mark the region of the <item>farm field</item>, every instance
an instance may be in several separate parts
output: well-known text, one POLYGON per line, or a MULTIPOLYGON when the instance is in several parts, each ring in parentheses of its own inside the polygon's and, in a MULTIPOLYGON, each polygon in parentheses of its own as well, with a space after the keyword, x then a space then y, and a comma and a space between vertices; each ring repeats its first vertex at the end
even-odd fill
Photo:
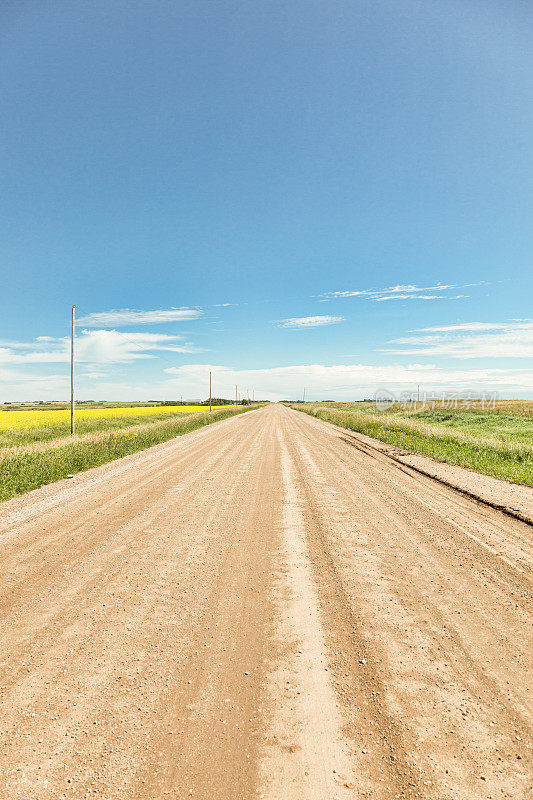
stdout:
MULTIPOLYGON (((376 449, 357 449, 338 428, 279 404, 270 404, 95 469, 0 504, 0 609, 0 703, 1 707, 0 800, 55 800, 59 798, 242 800, 525 800, 530 797, 533 731, 531 598, 533 557, 530 525, 400 464, 376 449)), ((520 485, 515 494, 529 497, 530 490, 520 485)), ((175 417, 150 427, 179 424, 175 417)), ((182 415, 182 424, 203 415, 182 415)))
POLYGON ((372 403, 293 403, 292 407, 323 420, 369 436, 397 447, 402 450, 429 456, 437 460, 464 467, 518 484, 533 485, 533 401, 498 401, 493 408, 481 407, 480 403, 469 403, 468 407, 445 408, 422 405, 418 408, 396 403, 381 411, 372 403))
POLYGON ((82 409, 76 410, 76 435, 70 436, 70 410, 7 411, 0 413, 0 501, 78 472, 136 452, 211 423, 248 410, 249 406, 214 406, 211 413, 203 405, 190 406, 165 406, 82 409))
MULTIPOLYGON (((57 409, 39 408, 29 409, 5 410, 0 412, 0 447, 53 439, 70 434, 70 407, 57 409)), ((148 406, 136 405, 138 406, 75 407, 76 433, 84 433, 128 426, 165 419, 170 415, 175 415, 205 412, 205 405, 152 405, 148 406)))

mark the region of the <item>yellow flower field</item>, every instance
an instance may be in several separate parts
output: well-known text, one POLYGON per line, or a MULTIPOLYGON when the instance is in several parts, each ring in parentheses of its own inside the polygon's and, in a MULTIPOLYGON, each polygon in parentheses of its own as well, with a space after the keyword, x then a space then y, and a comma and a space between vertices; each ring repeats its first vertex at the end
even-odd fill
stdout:
MULTIPOLYGON (((161 406, 102 408, 77 408, 75 413, 77 421, 93 419, 142 417, 149 417, 154 415, 201 412, 206 410, 206 406, 196 406, 177 405, 173 406, 161 406)), ((0 431, 18 430, 53 426, 70 421, 70 409, 50 410, 6 411, 0 412, 0 431)))
POLYGON ((258 406, 213 406, 213 413, 209 413, 209 406, 172 406, 125 408, 80 408, 75 437, 70 435, 69 409, 51 409, 42 412, 35 410, 0 412, 0 420, 5 426, 7 417, 20 427, 0 430, 0 502, 48 483, 157 445, 209 425, 252 410, 258 406))

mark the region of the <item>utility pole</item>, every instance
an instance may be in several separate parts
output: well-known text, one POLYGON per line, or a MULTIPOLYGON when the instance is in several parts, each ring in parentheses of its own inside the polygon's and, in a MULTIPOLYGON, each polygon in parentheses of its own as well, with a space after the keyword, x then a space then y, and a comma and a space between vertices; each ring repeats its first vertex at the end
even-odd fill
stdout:
POLYGON ((237 407, 238 403, 238 388, 236 384, 235 386, 235 407, 237 407))
POLYGON ((72 306, 71 313, 71 373, 70 377, 71 381, 71 396, 70 400, 71 412, 71 435, 74 435, 75 431, 74 384, 74 357, 75 349, 74 351, 75 333, 75 306, 72 306))
POLYGON ((305 395, 306 389, 304 386, 303 393, 303 401, 305 404, 305 395))
POLYGON ((209 377, 209 410, 211 413, 212 407, 212 374, 210 370, 209 377))
POLYGON ((417 388, 417 402, 421 401, 420 400, 420 385, 418 385, 417 388))

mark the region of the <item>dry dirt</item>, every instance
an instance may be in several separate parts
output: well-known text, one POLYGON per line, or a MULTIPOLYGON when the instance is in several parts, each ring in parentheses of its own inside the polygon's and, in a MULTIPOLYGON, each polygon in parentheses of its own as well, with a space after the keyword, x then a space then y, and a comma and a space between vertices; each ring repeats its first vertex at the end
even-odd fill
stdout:
POLYGON ((383 452, 357 449, 334 427, 276 404, 217 424, 0 506, 1 611, 0 650, 0 799, 51 800, 56 798, 250 800, 331 800, 411 798, 467 800, 531 797, 532 676, 530 595, 532 579, 531 527, 389 459, 383 452))

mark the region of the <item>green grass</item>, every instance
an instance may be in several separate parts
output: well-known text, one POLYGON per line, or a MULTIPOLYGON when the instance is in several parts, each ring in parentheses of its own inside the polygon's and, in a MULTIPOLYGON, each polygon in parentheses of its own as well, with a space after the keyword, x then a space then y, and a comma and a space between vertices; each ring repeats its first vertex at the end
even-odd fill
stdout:
POLYGON ((380 413, 372 403, 338 403, 295 405, 291 406, 318 418, 375 438, 404 450, 433 457, 434 459, 457 465, 518 484, 533 485, 533 422, 531 414, 533 403, 502 401, 493 409, 462 409, 423 408, 419 411, 397 404, 380 413))
MULTIPOLYGON (((131 425, 131 418, 128 426, 111 430, 100 427, 72 438, 37 441, 23 446, 0 449, 0 502, 49 483, 150 447, 217 421, 251 410, 255 407, 230 408, 198 413, 175 415, 147 423, 144 416, 142 425, 131 425)), ((97 421, 109 423, 112 419, 97 421)))

